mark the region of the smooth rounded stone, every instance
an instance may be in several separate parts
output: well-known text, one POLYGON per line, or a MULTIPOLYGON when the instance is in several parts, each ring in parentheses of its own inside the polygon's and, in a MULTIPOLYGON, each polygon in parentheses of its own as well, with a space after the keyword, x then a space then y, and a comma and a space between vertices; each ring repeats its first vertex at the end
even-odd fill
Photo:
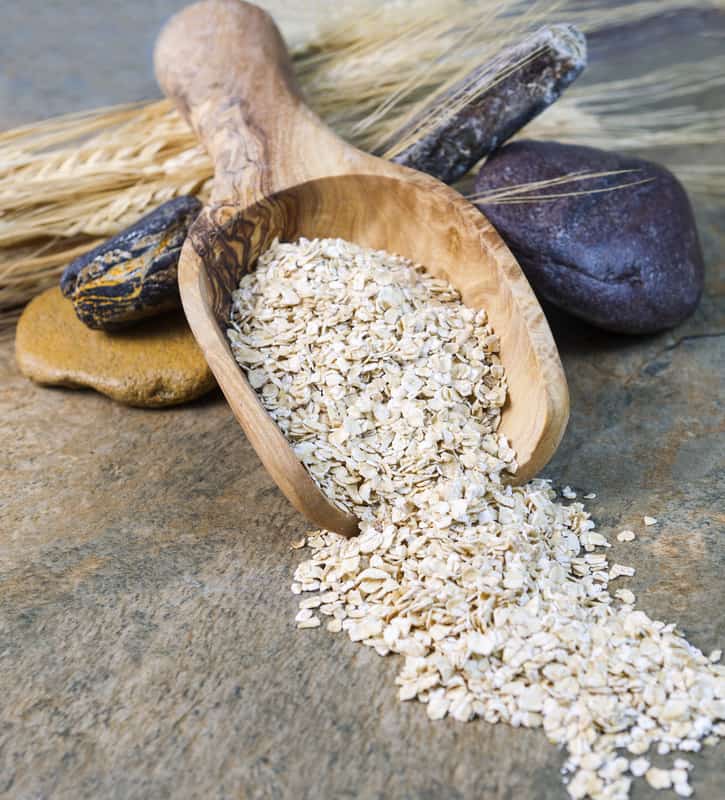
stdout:
POLYGON ((51 288, 32 300, 21 315, 16 332, 16 361, 23 374, 37 383, 70 387, 90 387, 126 405, 145 407, 159 407, 181 404, 195 399, 215 388, 215 381, 181 311, 170 312, 127 330, 113 334, 89 329, 75 315, 72 303, 64 298, 59 288, 51 288))
POLYGON ((567 183, 538 190, 542 194, 585 192, 643 180, 648 181, 635 186, 534 202, 478 203, 479 207, 507 242, 537 293, 556 306, 603 329, 630 334, 652 333, 675 326, 694 312, 703 290, 704 264, 692 210, 687 195, 678 180, 664 167, 645 160, 596 149, 553 142, 519 141, 507 145, 490 156, 476 179, 476 194, 522 183, 551 179, 577 172, 600 172, 618 170, 637 170, 629 173, 567 183))
POLYGON ((64 295, 72 301, 79 319, 92 329, 115 330, 140 320, 180 306, 177 279, 178 258, 189 228, 201 209, 201 204, 194 196, 182 196, 164 203, 112 238, 70 263, 63 273, 60 284, 64 295))

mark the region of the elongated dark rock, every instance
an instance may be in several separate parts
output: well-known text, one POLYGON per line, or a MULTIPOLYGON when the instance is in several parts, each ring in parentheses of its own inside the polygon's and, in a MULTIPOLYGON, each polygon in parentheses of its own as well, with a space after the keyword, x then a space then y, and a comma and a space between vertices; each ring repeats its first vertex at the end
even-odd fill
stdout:
POLYGON ((387 155, 392 161, 427 173, 446 183, 455 182, 477 163, 555 101, 583 70, 587 61, 585 36, 573 25, 555 25, 541 29, 517 45, 504 50, 491 60, 477 68, 443 95, 438 95, 409 123, 394 133, 377 151, 379 155, 387 155), (441 115, 441 108, 460 106, 460 110, 449 116, 441 115))
POLYGON ((177 278, 178 257, 189 227, 196 217, 201 207, 200 201, 191 196, 183 196, 165 203, 98 247, 71 262, 62 275, 61 288, 64 295, 72 301, 78 318, 92 329, 114 330, 144 318, 155 315, 179 305, 177 278))
POLYGON ((480 208, 511 248, 536 292, 554 305, 603 329, 630 334, 653 333, 675 326, 694 312, 703 289, 704 265, 693 213, 685 190, 666 167, 641 159, 587 147, 550 142, 521 140, 504 146, 489 158, 476 179, 476 192, 489 194, 519 184, 555 179, 574 173, 598 173, 632 169, 629 173, 577 180, 528 192, 528 196, 561 194, 570 196, 520 202, 477 202, 480 208))

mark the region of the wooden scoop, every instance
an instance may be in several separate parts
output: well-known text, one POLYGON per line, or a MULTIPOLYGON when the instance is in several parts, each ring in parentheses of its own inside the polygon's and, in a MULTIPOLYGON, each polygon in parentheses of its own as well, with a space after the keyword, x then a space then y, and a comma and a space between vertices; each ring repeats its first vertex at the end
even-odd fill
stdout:
POLYGON ((295 81, 286 47, 269 14, 240 0, 206 0, 182 10, 167 23, 156 44, 155 63, 158 82, 205 144, 215 166, 212 196, 189 233, 179 260, 179 287, 188 322, 234 414, 270 474, 294 506, 319 527, 350 536, 357 531, 357 519, 337 509, 318 488, 262 404, 233 357, 226 336, 233 289, 277 236, 285 242, 302 237, 340 237, 358 244, 403 255, 458 288, 466 306, 485 309, 501 343, 501 359, 507 374, 509 395, 500 426, 518 454, 518 482, 529 478, 545 465, 558 446, 568 418, 568 389, 556 348, 542 311, 515 259, 485 217, 452 189, 425 175, 365 154, 342 141, 306 106, 295 81))

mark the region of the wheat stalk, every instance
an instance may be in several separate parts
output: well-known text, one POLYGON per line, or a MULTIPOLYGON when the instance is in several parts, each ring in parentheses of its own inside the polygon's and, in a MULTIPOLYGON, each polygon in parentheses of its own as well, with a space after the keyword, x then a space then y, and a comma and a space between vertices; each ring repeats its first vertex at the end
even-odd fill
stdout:
POLYGON ((507 204, 517 204, 529 202, 537 202, 583 195, 589 195, 614 191, 654 181, 653 177, 617 183, 611 186, 582 190, 542 193, 541 190, 555 188, 571 183, 640 172, 640 169, 625 169, 595 172, 582 170, 553 178, 508 185, 473 193, 466 195, 467 199, 480 205, 507 204))

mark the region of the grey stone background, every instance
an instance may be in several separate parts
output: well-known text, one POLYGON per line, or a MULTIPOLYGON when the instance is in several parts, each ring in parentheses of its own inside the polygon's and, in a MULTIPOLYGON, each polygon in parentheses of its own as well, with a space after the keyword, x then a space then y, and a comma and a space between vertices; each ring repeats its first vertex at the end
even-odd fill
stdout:
MULTIPOLYGON (((565 797, 558 770, 563 757, 538 733, 479 723, 428 722, 423 706, 396 702, 394 679, 398 664, 322 630, 296 631, 293 620, 297 601, 287 590, 299 555, 287 546, 307 528, 269 480, 220 396, 160 413, 123 408, 91 392, 39 388, 20 377, 14 364, 11 341, 1 343, 0 354, 0 797, 17 798, 429 798, 433 800, 552 800, 565 797)), ((636 566, 638 574, 620 584, 633 588, 646 612, 679 625, 706 652, 725 643, 725 504, 725 336, 724 217, 719 202, 697 200, 696 209, 708 267, 706 296, 696 316, 675 331, 641 339, 608 336, 552 313, 550 317, 570 383, 573 415, 564 442, 545 475, 598 496, 589 505, 603 532, 633 527, 639 539, 612 547, 613 559, 636 566), (642 514, 658 516, 659 526, 644 529, 642 514)), ((0 2, 0 124, 6 127, 52 114, 156 95, 150 64, 151 44, 163 19, 182 3, 167 0, 78 2, 0 2)), ((725 799, 723 745, 697 756, 693 783, 700 800, 725 799)), ((660 55, 669 60, 673 45, 695 55, 714 41, 695 26, 669 38, 660 55)), ((632 69, 638 51, 613 49, 606 69, 632 69)), ((633 800, 661 797, 639 783, 633 800)), ((309 23, 309 15, 299 10, 292 32, 309 23)), ((280 2, 287 14, 305 6, 280 2)), ((678 156, 703 160, 697 149, 678 156)))
MULTIPOLYGON (((181 0, 14 0, 1 0, 0 7, 2 26, 0 34, 0 114, 4 128, 61 113, 160 96, 153 74, 152 51, 155 38, 164 21, 176 11, 188 4, 181 0)), ((305 0, 263 0, 258 4, 267 8, 279 18, 288 42, 314 29, 316 15, 305 0)), ((345 6, 354 5, 351 1, 314 0, 314 7, 329 7, 339 13, 345 6)))

